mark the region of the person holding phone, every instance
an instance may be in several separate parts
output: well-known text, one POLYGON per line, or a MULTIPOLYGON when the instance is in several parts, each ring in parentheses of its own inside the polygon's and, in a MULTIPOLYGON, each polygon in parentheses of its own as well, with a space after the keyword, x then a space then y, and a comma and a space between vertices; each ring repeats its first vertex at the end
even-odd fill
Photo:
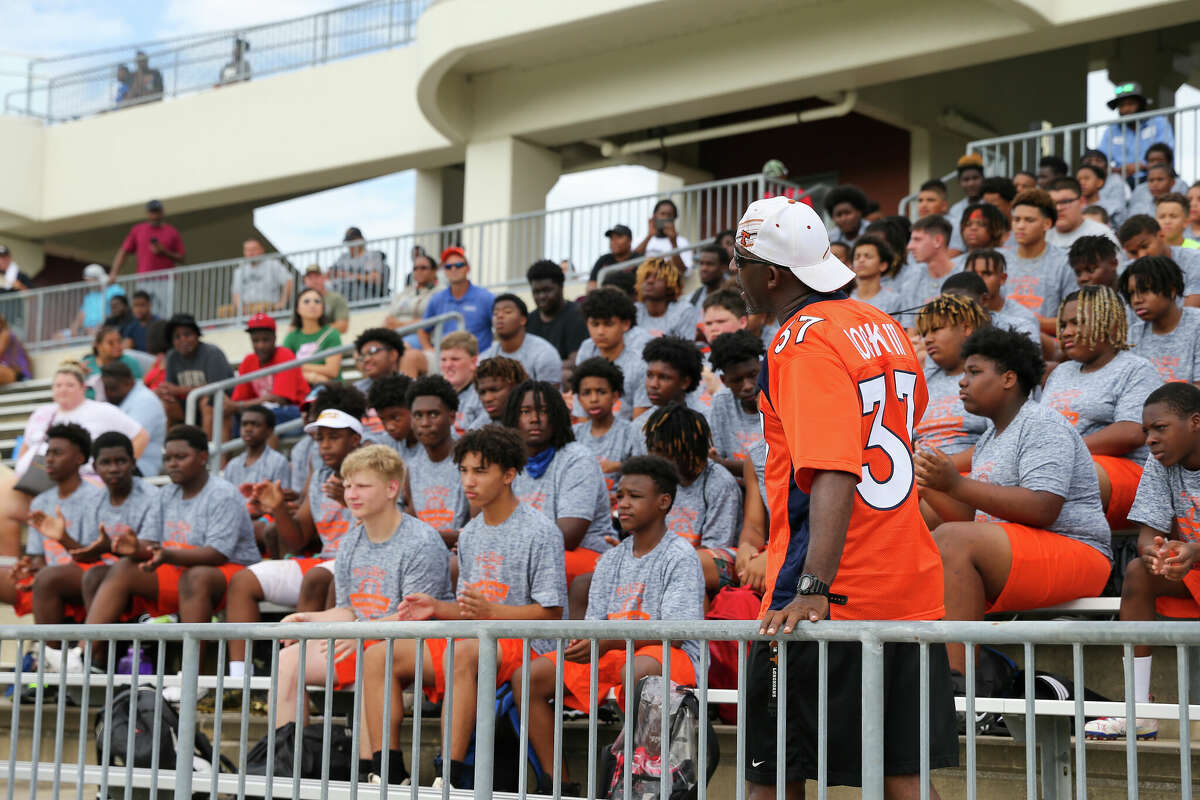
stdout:
MULTIPOLYGON (((677 232, 678 207, 671 199, 661 199, 655 205, 646 236, 632 251, 635 255, 647 257, 664 254, 677 249, 689 247, 691 241, 677 232)), ((692 252, 685 252, 672 254, 669 259, 685 276, 690 269, 692 262, 692 252)))

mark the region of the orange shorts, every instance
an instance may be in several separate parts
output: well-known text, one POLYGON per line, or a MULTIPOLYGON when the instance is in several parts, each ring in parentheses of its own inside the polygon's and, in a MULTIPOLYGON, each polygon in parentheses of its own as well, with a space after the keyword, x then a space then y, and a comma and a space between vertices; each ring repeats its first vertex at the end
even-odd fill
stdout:
POLYGON ((1093 462, 1105 472, 1111 485, 1111 493, 1106 513, 1106 518, 1111 529, 1120 530, 1135 527, 1126 517, 1134 501, 1143 470, 1143 466, 1123 457, 1092 455, 1093 462))
POLYGON ((1191 594, 1191 598, 1173 597, 1159 597, 1156 602, 1156 612, 1163 616, 1178 619, 1191 619, 1200 618, 1200 570, 1194 569, 1184 576, 1183 583, 1191 594))
MULTIPOLYGON (((155 600, 142 597, 134 597, 132 604, 132 612, 135 617, 142 614, 153 616, 160 616, 179 613, 179 581, 187 568, 168 564, 160 565, 154 572, 157 580, 157 596, 155 600)), ((227 563, 217 568, 224 574, 227 586, 232 576, 246 567, 244 565, 227 563)), ((223 596, 221 601, 214 610, 224 609, 225 600, 223 596)))
MULTIPOLYGON (((596 696, 602 702, 610 690, 616 690, 618 703, 623 709, 624 701, 625 648, 605 652, 597 660, 597 679, 596 696)), ((562 678, 564 689, 564 705, 586 713, 590 711, 590 663, 569 662, 564 660, 562 678)), ((694 686, 696 679, 694 669, 690 659, 682 649, 673 646, 670 650, 671 663, 670 678, 674 683, 685 686, 694 686)), ((643 656, 653 658, 661 664, 663 660, 661 645, 647 645, 634 650, 634 657, 643 656)), ((556 655, 553 651, 542 656, 554 663, 556 655)))
MULTIPOLYGON (((14 612, 17 616, 25 616, 33 613, 33 588, 35 578, 22 583, 17 589, 16 601, 13 606, 14 612)), ((83 604, 64 603, 64 622, 83 624, 86 619, 86 608, 83 604)), ((102 560, 88 563, 69 562, 74 566, 84 572, 96 566, 111 566, 112 562, 102 560)), ((63 565, 47 565, 46 569, 55 566, 67 566, 63 565)))
MULTIPOLYGON (((447 639, 432 638, 424 640, 424 645, 432 661, 433 666, 434 686, 424 686, 424 692, 431 702, 439 702, 445 694, 445 657, 447 645, 447 639)), ((522 639, 499 639, 498 643, 496 687, 498 687, 510 679, 523 662, 522 639)), ((534 655, 530 649, 530 656, 534 655)))
MULTIPOLYGON (((329 563, 332 559, 315 557, 302 557, 293 559, 300 569, 302 576, 307 574, 311 570, 319 565, 329 563)), ((332 576, 332 570, 329 570, 332 576)))
POLYGON ((596 565, 602 554, 598 552, 580 547, 573 550, 565 550, 565 560, 566 576, 568 587, 576 577, 593 572, 596 565))
MULTIPOLYGON (((335 672, 333 686, 334 690, 342 690, 353 687, 355 682, 357 669, 357 643, 349 654, 339 660, 334 661, 335 672)), ((363 651, 378 643, 383 640, 363 640, 363 651)), ((307 646, 314 646, 317 642, 310 640, 307 646)))
POLYGON ((1012 561, 1008 578, 999 596, 987 609, 988 613, 1037 609, 1062 603, 1079 598, 1099 596, 1111 573, 1111 562, 1101 552, 1086 544, 1063 535, 1014 523, 997 523, 1007 532, 1012 554, 1012 561))

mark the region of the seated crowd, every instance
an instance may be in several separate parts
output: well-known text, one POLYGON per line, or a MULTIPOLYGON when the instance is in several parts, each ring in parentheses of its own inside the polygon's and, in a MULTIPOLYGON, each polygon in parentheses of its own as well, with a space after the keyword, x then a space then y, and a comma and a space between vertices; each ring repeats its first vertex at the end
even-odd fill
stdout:
MULTIPOLYGON (((160 349, 151 365, 127 356, 125 330, 102 326, 89 361, 64 363, 54 376, 54 402, 30 417, 14 477, 1 489, 6 511, 0 545, 16 556, 23 522, 30 532, 16 566, 0 569, 0 599, 41 623, 107 623, 169 613, 184 621, 257 621, 262 600, 296 609, 284 621, 471 619, 699 619, 724 592, 763 593, 768 515, 758 403, 762 358, 777 345, 778 322, 750 312, 735 285, 729 243, 620 266, 633 234, 620 224, 607 233, 614 250, 602 283, 576 302, 565 300, 562 268, 542 260, 527 271, 535 309, 516 294, 494 295, 471 283, 466 251, 452 246, 440 255, 447 287, 397 296, 381 326, 353 340, 360 380, 344 383, 338 355, 236 386, 217 420, 210 395, 199 402, 199 425, 181 424, 191 391, 235 373, 188 314, 148 323, 142 336, 160 349), (452 309, 465 317, 434 349, 428 330, 406 339, 393 329, 452 309), (245 445, 217 476, 209 471, 209 442, 216 426, 245 445), (274 428, 301 418, 305 435, 283 455, 274 428), (682 286, 694 257, 701 286, 687 297, 682 286), (145 481, 161 467, 171 482, 160 489, 145 481)), ((919 218, 868 219, 867 197, 855 187, 838 187, 826 197, 834 242, 857 277, 843 292, 890 314, 908 331, 924 366, 929 403, 911 423, 920 506, 945 564, 946 617, 957 620, 1046 607, 1101 594, 1113 570, 1112 531, 1137 529, 1140 555, 1124 569, 1123 619, 1152 619, 1159 600, 1181 616, 1200 616, 1193 564, 1199 562, 1200 388, 1200 267, 1172 209, 1182 198, 1150 189, 1158 214, 1128 213, 1115 230, 1083 215, 1102 177, 1085 155, 1079 173, 985 177, 977 157, 959 161, 965 200, 952 210, 941 181, 926 182, 918 198, 919 218)), ((361 661, 339 649, 333 683, 348 688, 360 671, 369 697, 394 686, 390 720, 377 703, 363 705, 362 768, 400 783, 407 775, 400 751, 383 751, 385 729, 395 744, 405 712, 399 692, 415 683, 435 702, 452 685, 455 699, 446 749, 453 786, 470 787, 467 753, 475 720, 477 640, 370 643, 361 661), (452 645, 455 670, 446 675, 442 655, 452 645)), ((245 326, 252 350, 236 370, 241 375, 341 345, 319 269, 306 277, 282 345, 272 316, 256 312, 245 326)), ((500 641, 496 682, 520 686, 524 670, 535 700, 553 697, 559 680, 544 642, 500 641)), ((328 659, 320 647, 280 652, 276 723, 294 721, 297 684, 325 685, 328 659)), ((562 683, 568 707, 589 710, 589 642, 570 643, 562 683)), ((624 643, 600 641, 598 696, 623 689, 624 643)), ((699 643, 679 641, 669 657, 671 679, 690 685, 699 666, 699 643)), ((661 253, 678 246, 672 204, 658 206, 641 250, 662 237, 661 253)), ((662 642, 636 642, 634 677, 663 672, 662 642)), ((552 728, 535 724, 529 738, 543 765, 553 762, 552 728)), ((437 262, 422 252, 413 258, 417 289, 435 287, 437 262)), ((227 670, 235 678, 254 670, 245 642, 232 642, 227 670)), ((83 671, 83 650, 46 650, 51 667, 83 671)), ((1149 697, 1150 653, 1137 649, 1136 699, 1149 697)), ((1089 722, 1088 735, 1124 737, 1124 719, 1089 722)), ((950 648, 951 667, 961 680, 966 654, 950 648)), ((544 722, 551 707, 536 701, 530 715, 544 722)), ((1153 736, 1153 722, 1138 720, 1138 736, 1153 736)))

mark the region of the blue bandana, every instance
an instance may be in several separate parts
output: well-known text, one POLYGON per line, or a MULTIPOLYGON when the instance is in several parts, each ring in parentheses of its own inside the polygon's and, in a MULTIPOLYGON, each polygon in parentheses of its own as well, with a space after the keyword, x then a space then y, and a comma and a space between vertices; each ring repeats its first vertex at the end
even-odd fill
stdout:
POLYGON ((539 479, 544 475, 556 453, 556 448, 550 447, 538 454, 529 458, 525 467, 525 471, 534 479, 539 479))

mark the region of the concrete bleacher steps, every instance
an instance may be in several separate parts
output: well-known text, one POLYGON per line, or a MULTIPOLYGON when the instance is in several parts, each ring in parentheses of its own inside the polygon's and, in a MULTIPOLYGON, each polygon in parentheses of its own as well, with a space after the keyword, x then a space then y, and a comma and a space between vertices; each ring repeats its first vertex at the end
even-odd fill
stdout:
MULTIPOLYGON (((1023 795, 1025 786, 1025 746, 1007 737, 977 737, 977 796, 983 800, 1006 800, 1023 795)), ((1180 797, 1178 741, 1162 738, 1155 742, 1141 742, 1138 746, 1139 797, 1145 800, 1163 800, 1180 797)), ((1089 795, 1093 797, 1117 797, 1126 794, 1124 743, 1088 742, 1086 755, 1089 795)), ((722 760, 708 788, 709 798, 735 797, 736 757, 736 738, 733 726, 716 725, 722 760)), ((580 720, 564 723, 564 750, 571 779, 582 781, 587 775, 587 722, 580 720)), ((934 780, 936 790, 948 800, 966 797, 966 767, 937 771, 934 780)), ((427 717, 422 722, 422 783, 429 784, 433 775, 432 757, 438 748, 438 721, 427 717)), ((80 727, 79 708, 65 708, 64 722, 67 733, 63 743, 64 765, 73 765, 77 760, 80 727)), ((237 712, 223 714, 221 751, 236 763, 239 753, 239 718, 237 712)), ((49 703, 43 710, 40 759, 45 763, 54 753, 53 725, 58 706, 49 703)), ((23 708, 16 760, 27 761, 32 757, 33 731, 33 712, 23 708)), ((267 733, 267 716, 254 716, 247 727, 247 749, 267 733)), ((620 729, 614 724, 600 724, 597 737, 602 748, 611 743, 620 729)), ((43 797, 52 777, 52 767, 43 763, 39 776, 39 795, 43 797)), ((6 725, 0 729, 0 753, 6 759, 10 753, 9 732, 6 725)), ((832 788, 828 795, 835 800, 860 796, 858 790, 832 788)), ((211 738, 215 722, 211 714, 200 714, 201 729, 211 738)), ((411 726, 405 725, 400 746, 407 755, 411 752, 411 726)), ((89 739, 86 745, 87 764, 96 764, 95 743, 89 739)), ((15 797, 29 797, 28 781, 17 781, 15 797)), ((0 719, 10 719, 10 703, 0 702, 0 719)), ((123 779, 123 770, 115 769, 110 772, 110 783, 123 779)), ((96 707, 92 705, 85 727, 89 735, 96 707)), ((208 779, 194 785, 196 791, 208 792, 208 779)), ((965 739, 961 739, 960 764, 965 764, 965 739)), ((74 797, 74 787, 68 782, 62 794, 74 797)), ((290 796, 291 780, 277 796, 290 796)), ((1200 757, 1200 745, 1192 744, 1193 759, 1200 757)), ((344 724, 344 718, 334 717, 334 724, 344 724)))
POLYGON ((8 463, 15 454, 16 440, 22 433, 30 414, 39 407, 51 401, 51 381, 47 379, 18 382, 0 388, 0 459, 8 463))

